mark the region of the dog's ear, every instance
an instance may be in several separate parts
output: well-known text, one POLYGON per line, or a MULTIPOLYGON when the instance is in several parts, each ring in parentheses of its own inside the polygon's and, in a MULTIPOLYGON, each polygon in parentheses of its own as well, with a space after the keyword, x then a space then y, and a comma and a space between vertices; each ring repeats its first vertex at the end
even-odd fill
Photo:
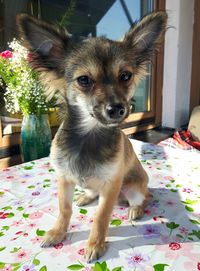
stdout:
POLYGON ((16 19, 20 37, 21 37, 23 45, 32 53, 32 60, 34 68, 41 70, 52 70, 57 72, 62 73, 64 69, 64 57, 65 57, 68 45, 70 39, 68 33, 61 29, 56 29, 55 27, 40 20, 38 20, 26 14, 19 14, 16 19))
POLYGON ((138 56, 138 60, 137 58, 136 60, 139 65, 141 61, 142 62, 150 60, 153 52, 156 46, 159 42, 163 36, 164 33, 166 29, 167 21, 167 16, 166 12, 154 12, 146 16, 138 23, 133 26, 125 36, 123 42, 128 49, 133 49, 136 56, 138 56))

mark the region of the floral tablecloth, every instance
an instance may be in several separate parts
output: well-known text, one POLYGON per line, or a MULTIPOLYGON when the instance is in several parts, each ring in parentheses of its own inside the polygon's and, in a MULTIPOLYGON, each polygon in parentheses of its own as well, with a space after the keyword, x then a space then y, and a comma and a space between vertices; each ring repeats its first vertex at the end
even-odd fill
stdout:
POLYGON ((82 208, 76 207, 76 195, 80 193, 80 188, 76 188, 74 200, 73 214, 66 241, 50 248, 41 248, 40 243, 45 232, 54 224, 58 211, 56 179, 54 171, 47 158, 42 159, 6 169, 0 172, 0 269, 6 271, 16 270, 31 271, 93 270, 98 271, 140 271, 191 271, 200 270, 200 154, 153 145, 132 140, 133 146, 149 175, 150 179, 149 186, 152 194, 152 198, 145 211, 145 216, 141 219, 131 222, 127 220, 127 208, 120 206, 115 206, 112 214, 108 236, 108 251, 97 263, 87 264, 84 258, 84 251, 89 231, 93 222, 93 217, 97 203, 82 208))

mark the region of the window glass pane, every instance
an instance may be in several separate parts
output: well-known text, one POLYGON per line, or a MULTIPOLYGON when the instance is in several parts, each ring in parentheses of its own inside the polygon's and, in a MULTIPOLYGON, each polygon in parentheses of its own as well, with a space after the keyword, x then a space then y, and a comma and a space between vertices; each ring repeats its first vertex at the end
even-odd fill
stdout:
MULTIPOLYGON (((125 33, 135 21, 140 19, 145 14, 149 12, 153 9, 153 0, 71 0, 0 0, 0 51, 7 49, 7 42, 9 42, 16 36, 15 17, 17 13, 24 12, 34 15, 34 16, 48 21, 54 23, 63 23, 67 28, 69 32, 77 35, 88 36, 95 36, 104 35, 111 39, 121 39, 125 33)), ((135 100, 134 104, 135 112, 148 111, 151 109, 150 102, 150 74, 140 83, 141 84, 137 87, 134 98, 135 100)))

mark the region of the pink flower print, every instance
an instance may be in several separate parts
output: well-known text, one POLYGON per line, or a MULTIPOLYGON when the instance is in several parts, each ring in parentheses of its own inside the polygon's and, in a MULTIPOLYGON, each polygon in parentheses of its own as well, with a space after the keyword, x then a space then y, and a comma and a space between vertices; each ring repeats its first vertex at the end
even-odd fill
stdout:
POLYGON ((144 235, 143 236, 143 237, 148 239, 152 238, 156 238, 160 237, 160 234, 161 230, 160 226, 156 225, 146 225, 142 226, 141 228, 139 228, 138 232, 144 235))
POLYGON ((63 247, 63 243, 59 243, 53 246, 55 249, 62 249, 63 247))
POLYGON ((86 242, 82 242, 77 245, 73 245, 75 244, 68 246, 70 245, 65 246, 63 250, 64 253, 67 254, 68 259, 72 262, 77 261, 82 261, 84 259, 84 255, 86 244, 86 242))
POLYGON ((52 257, 56 257, 60 255, 62 253, 63 253, 64 244, 63 243, 59 243, 59 244, 54 245, 52 250, 52 248, 49 249, 50 254, 52 257))
POLYGON ((14 176, 7 176, 6 179, 11 180, 15 179, 14 178, 14 176))
POLYGON ((15 255, 16 262, 17 261, 21 260, 20 261, 27 259, 28 257, 29 259, 29 257, 31 253, 32 252, 27 250, 26 252, 24 249, 20 249, 15 255))
POLYGON ((117 209, 122 211, 123 209, 123 211, 127 209, 124 207, 120 207, 122 206, 118 207, 117 209))
POLYGON ((118 218, 118 214, 116 213, 112 213, 112 218, 118 218))
POLYGON ((12 169, 6 168, 2 170, 5 172, 8 172, 12 169))
POLYGON ((45 172, 42 172, 38 173, 38 175, 42 176, 46 174, 45 172))
POLYGON ((184 262, 184 266, 186 270, 190 270, 199 271, 200 269, 200 261, 197 262, 196 260, 194 261, 184 262))
POLYGON ((16 206, 21 205, 24 203, 20 200, 14 200, 12 203, 12 205, 15 205, 13 206, 18 205, 16 206))
POLYGON ((194 191, 192 189, 188 188, 183 188, 183 190, 181 191, 188 193, 192 193, 194 191))
POLYGON ((6 265, 3 269, 0 270, 2 271, 12 271, 12 267, 10 265, 6 265))
POLYGON ((128 260, 128 265, 133 268, 142 268, 140 269, 144 270, 144 268, 146 268, 149 264, 150 257, 148 255, 144 254, 139 251, 134 251, 132 254, 127 257, 126 258, 127 262, 128 260))
POLYGON ((43 239, 42 237, 37 236, 29 241, 33 242, 31 243, 34 244, 41 243, 43 239))
POLYGON ((82 214, 78 216, 77 219, 81 221, 87 221, 87 216, 86 215, 82 215, 82 214))
POLYGON ((85 253, 85 249, 83 248, 79 250, 78 251, 79 256, 80 255, 84 255, 85 253))
POLYGON ((20 221, 15 221, 10 225, 16 227, 17 227, 23 224, 24 224, 22 220, 18 220, 20 221))
POLYGON ((42 209, 43 212, 44 210, 44 212, 52 214, 53 213, 58 209, 54 207, 56 206, 51 205, 49 206, 47 206, 42 209))
POLYGON ((183 234, 187 235, 189 231, 188 230, 188 229, 184 227, 180 227, 179 230, 181 234, 183 234))
POLYGON ((194 256, 195 258, 197 254, 192 253, 193 245, 192 243, 182 243, 174 242, 174 241, 166 245, 159 245, 155 247, 160 251, 163 251, 165 254, 165 258, 172 259, 170 260, 175 260, 179 258, 180 256, 184 256, 190 258, 190 259, 194 259, 194 256))
POLYGON ((176 204, 176 202, 169 200, 165 202, 165 206, 172 207, 174 207, 176 204))
POLYGON ((198 219, 200 219, 200 213, 195 213, 194 211, 193 216, 196 217, 198 219))
POLYGON ((181 247, 182 246, 178 243, 173 242, 169 244, 169 248, 172 250, 179 250, 181 247))
POLYGON ((7 59, 12 58, 13 54, 11 51, 7 50, 6 50, 0 53, 0 55, 1 57, 7 59))
POLYGON ((32 228, 36 228, 37 226, 37 224, 32 222, 33 223, 29 223, 26 227, 32 229, 32 228))
POLYGON ((165 175, 164 180, 170 180, 168 181, 175 179, 171 176, 166 176, 165 175))
POLYGON ((9 213, 1 212, 0 213, 0 219, 6 219, 9 215, 9 213))
POLYGON ((48 163, 40 165, 40 168, 47 169, 49 169, 51 167, 50 163, 48 163))
POLYGON ((38 219, 42 217, 43 215, 43 213, 42 212, 36 211, 37 212, 33 212, 33 213, 29 215, 29 219, 38 219))
POLYGON ((38 271, 35 269, 35 265, 25 265, 24 264, 23 269, 22 271, 38 271))
POLYGON ((56 197, 58 196, 58 192, 53 192, 52 195, 56 197))
POLYGON ((153 219, 154 221, 161 222, 163 225, 164 223, 164 219, 163 221, 164 217, 162 216, 154 216, 153 219))
POLYGON ((151 210, 149 209, 145 209, 144 212, 146 215, 151 215, 151 210))
POLYGON ((125 215, 120 215, 119 218, 121 221, 125 221, 128 220, 128 215, 127 214, 125 215))
POLYGON ((81 229, 81 224, 70 224, 69 229, 69 231, 72 231, 81 229))
POLYGON ((24 232, 23 231, 19 231, 14 234, 16 235, 20 235, 24 232))
POLYGON ((36 196, 40 195, 40 192, 39 191, 36 191, 32 192, 33 197, 34 196, 36 196))

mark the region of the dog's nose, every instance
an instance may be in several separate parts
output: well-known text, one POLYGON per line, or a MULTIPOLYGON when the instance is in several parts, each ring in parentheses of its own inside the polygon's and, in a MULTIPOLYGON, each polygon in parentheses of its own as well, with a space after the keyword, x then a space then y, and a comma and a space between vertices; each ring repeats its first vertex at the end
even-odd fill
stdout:
POLYGON ((122 104, 119 103, 115 104, 110 104, 106 106, 106 112, 109 118, 112 119, 121 119, 125 114, 125 106, 122 104))

